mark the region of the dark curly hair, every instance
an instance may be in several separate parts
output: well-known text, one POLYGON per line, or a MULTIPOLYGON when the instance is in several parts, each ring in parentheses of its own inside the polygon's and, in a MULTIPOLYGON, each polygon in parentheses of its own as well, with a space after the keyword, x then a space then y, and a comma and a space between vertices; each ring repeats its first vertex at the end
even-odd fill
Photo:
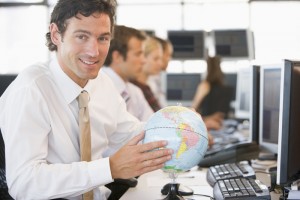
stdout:
MULTIPOLYGON (((66 30, 67 26, 67 20, 80 14, 86 17, 98 12, 107 14, 110 18, 111 24, 111 31, 112 33, 115 21, 115 13, 117 4, 115 0, 59 0, 53 10, 50 23, 54 23, 56 24, 61 35, 63 35, 66 30)), ((46 41, 47 39, 46 45, 50 51, 57 51, 57 47, 54 43, 53 45, 49 31, 46 35, 46 41)))

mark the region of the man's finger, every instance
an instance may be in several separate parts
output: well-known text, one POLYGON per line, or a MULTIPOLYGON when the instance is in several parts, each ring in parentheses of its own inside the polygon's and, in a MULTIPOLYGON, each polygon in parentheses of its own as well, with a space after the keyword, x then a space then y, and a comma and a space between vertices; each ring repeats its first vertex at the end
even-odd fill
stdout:
POLYGON ((145 132, 144 131, 142 132, 131 139, 127 144, 128 145, 136 145, 144 138, 145 132))

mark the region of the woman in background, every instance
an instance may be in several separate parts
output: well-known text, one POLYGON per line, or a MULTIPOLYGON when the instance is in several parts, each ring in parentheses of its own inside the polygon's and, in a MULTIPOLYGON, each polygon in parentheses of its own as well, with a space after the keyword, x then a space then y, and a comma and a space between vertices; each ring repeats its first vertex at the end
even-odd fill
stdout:
POLYGON ((222 120, 223 118, 227 116, 230 109, 230 98, 232 90, 230 87, 225 84, 225 77, 220 65, 221 61, 220 57, 217 56, 213 57, 209 57, 206 59, 207 65, 207 70, 205 79, 199 84, 193 100, 192 107, 203 116, 213 116, 218 119, 222 120))

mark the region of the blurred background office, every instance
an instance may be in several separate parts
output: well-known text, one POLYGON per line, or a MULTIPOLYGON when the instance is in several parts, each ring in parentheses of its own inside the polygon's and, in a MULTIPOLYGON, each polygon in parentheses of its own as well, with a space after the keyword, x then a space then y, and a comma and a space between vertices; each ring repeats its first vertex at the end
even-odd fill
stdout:
MULTIPOLYGON (((116 20, 117 24, 130 26, 142 30, 159 37, 173 39, 174 51, 173 57, 168 66, 164 84, 169 104, 182 103, 190 106, 197 86, 207 66, 205 58, 209 56, 221 55, 221 67, 227 81, 236 84, 236 74, 239 68, 255 64, 274 63, 280 62, 284 59, 299 59, 300 47, 300 27, 296 20, 300 18, 300 1, 276 0, 169 0, 118 0, 117 15, 116 20), (189 32, 187 40, 175 41, 182 32, 189 32), (178 88, 172 88, 175 84, 191 88, 183 88, 184 91, 178 91, 178 88), (188 56, 177 52, 183 49, 190 51, 188 56), (196 85, 187 85, 185 79, 193 80, 196 85), (228 45, 235 45, 236 51, 228 49, 228 45), (179 46, 183 43, 191 46, 179 46)), ((57 0, 0 0, 0 74, 11 73, 17 73, 37 60, 43 62, 48 60, 51 55, 45 45, 45 34, 48 28, 49 16, 57 0)))

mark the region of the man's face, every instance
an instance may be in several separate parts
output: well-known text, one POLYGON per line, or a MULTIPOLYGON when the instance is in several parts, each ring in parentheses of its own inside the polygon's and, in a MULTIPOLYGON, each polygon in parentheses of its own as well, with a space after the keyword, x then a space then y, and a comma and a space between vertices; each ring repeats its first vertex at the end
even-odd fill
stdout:
POLYGON ((138 39, 134 37, 133 37, 129 40, 128 45, 128 49, 126 58, 123 59, 122 68, 121 66, 123 80, 124 79, 128 81, 129 80, 135 80, 140 73, 141 73, 143 64, 145 63, 144 50, 144 41, 138 39))
POLYGON ((63 35, 59 33, 56 24, 51 24, 50 27, 51 36, 53 43, 57 45, 57 55, 58 61, 63 71, 75 82, 82 87, 84 87, 89 79, 93 79, 97 77, 98 73, 104 62, 108 52, 111 36, 111 25, 109 16, 104 14, 95 13, 87 18, 79 14, 79 19, 75 17, 70 18, 67 22, 67 27, 65 32, 63 35))
POLYGON ((158 48, 153 50, 146 56, 146 62, 143 67, 143 71, 148 75, 155 75, 160 73, 162 68, 163 62, 163 52, 162 48, 158 48))

